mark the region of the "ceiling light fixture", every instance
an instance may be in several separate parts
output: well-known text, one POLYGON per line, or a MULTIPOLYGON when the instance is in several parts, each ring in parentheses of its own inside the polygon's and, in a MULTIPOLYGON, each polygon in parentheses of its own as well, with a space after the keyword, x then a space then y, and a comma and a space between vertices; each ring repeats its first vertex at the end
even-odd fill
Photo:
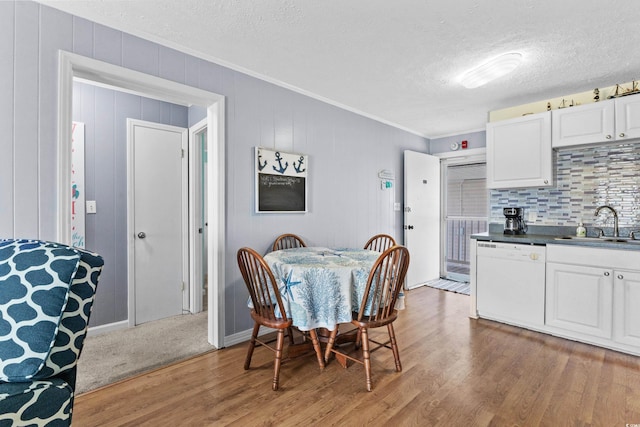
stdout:
POLYGON ((496 57, 464 73, 459 80, 463 86, 470 89, 478 87, 488 83, 515 70, 520 64, 523 58, 522 54, 515 52, 511 52, 496 57))

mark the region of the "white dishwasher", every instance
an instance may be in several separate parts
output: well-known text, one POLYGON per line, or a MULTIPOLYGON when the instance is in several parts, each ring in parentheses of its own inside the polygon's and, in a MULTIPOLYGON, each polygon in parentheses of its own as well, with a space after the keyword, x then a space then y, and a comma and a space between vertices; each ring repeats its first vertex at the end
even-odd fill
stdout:
POLYGON ((520 326, 526 326, 539 327, 544 325, 545 283, 545 265, 546 247, 537 245, 487 242, 477 241, 476 282, 477 309, 479 317, 495 320, 520 326))

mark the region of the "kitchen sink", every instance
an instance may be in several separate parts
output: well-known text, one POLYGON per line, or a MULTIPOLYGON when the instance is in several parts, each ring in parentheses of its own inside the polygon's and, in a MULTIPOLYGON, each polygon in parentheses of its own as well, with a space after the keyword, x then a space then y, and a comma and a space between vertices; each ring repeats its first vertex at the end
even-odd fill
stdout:
POLYGON ((570 240, 590 242, 614 243, 618 242, 619 243, 625 243, 640 244, 640 240, 628 238, 616 237, 586 237, 568 236, 556 237, 555 240, 570 240))

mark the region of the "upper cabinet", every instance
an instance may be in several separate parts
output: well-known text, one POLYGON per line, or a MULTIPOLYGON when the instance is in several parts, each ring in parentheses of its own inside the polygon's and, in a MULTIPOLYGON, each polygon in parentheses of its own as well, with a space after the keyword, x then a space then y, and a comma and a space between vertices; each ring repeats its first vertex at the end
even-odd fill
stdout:
POLYGON ((528 115, 512 119, 487 123, 487 187, 494 189, 504 188, 547 187, 553 184, 551 133, 551 112, 547 111, 542 113, 528 115))
POLYGON ((552 111, 552 147, 556 148, 615 142, 619 142, 640 137, 640 96, 630 96, 556 110, 552 111))
POLYGON ((615 111, 616 139, 620 140, 625 139, 640 138, 640 96, 629 96, 627 97, 619 98, 615 99, 615 111))
POLYGON ((553 124, 552 131, 552 145, 554 148, 597 143, 609 140, 613 138, 615 128, 614 127, 615 106, 613 100, 609 100, 600 102, 561 109, 551 111, 553 124))

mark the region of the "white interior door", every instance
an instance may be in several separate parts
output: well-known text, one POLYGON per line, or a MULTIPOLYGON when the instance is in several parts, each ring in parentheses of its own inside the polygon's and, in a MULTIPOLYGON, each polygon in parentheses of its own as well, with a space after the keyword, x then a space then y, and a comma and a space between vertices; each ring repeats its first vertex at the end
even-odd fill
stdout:
POLYGON ((434 156, 412 151, 404 151, 404 242, 410 253, 411 259, 406 278, 406 286, 410 289, 425 284, 428 280, 440 278, 440 159, 434 156))
POLYGON ((129 165, 129 233, 133 248, 130 247, 129 261, 130 297, 130 320, 135 318, 135 325, 181 314, 185 305, 187 284, 187 208, 187 168, 186 155, 188 136, 188 129, 129 119, 128 123, 129 165))

